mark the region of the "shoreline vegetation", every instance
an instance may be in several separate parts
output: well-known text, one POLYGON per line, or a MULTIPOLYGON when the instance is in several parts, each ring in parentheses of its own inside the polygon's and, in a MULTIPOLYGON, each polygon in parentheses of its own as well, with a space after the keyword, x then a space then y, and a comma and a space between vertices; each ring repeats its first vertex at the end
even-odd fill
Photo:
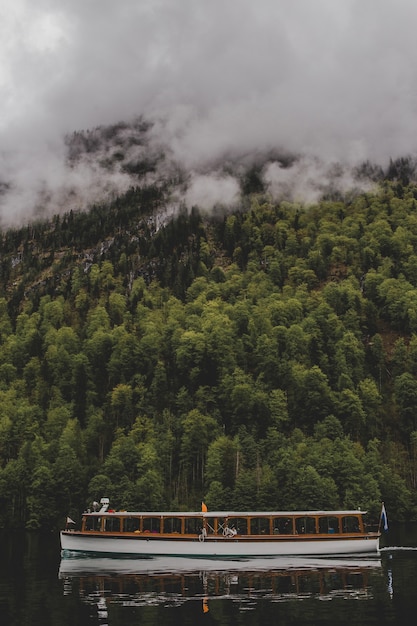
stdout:
POLYGON ((195 510, 203 499, 210 509, 261 510, 362 508, 377 520, 384 500, 391 521, 417 521, 417 186, 402 178, 380 181, 373 191, 326 199, 312 206, 272 201, 266 193, 247 193, 233 210, 219 207, 210 214, 185 209, 160 225, 155 217, 169 204, 169 185, 131 188, 128 193, 83 212, 72 212, 0 232, 0 527, 58 528, 67 515, 75 519, 97 496, 105 493, 119 510, 195 510))

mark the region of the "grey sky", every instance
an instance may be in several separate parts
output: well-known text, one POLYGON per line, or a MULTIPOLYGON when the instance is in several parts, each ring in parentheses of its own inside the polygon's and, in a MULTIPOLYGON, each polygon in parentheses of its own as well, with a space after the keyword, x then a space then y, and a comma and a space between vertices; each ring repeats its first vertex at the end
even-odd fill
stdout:
POLYGON ((167 118, 164 134, 177 155, 191 166, 230 151, 247 151, 277 148, 315 155, 327 161, 340 160, 352 163, 367 158, 380 162, 416 151, 417 111, 417 38, 415 34, 417 3, 412 0, 201 0, 39 0, 0 0, 0 179, 12 181, 18 194, 3 206, 3 211, 13 212, 13 201, 22 215, 30 214, 30 196, 35 188, 60 184, 65 177, 62 138, 65 133, 131 118, 139 114, 167 118))

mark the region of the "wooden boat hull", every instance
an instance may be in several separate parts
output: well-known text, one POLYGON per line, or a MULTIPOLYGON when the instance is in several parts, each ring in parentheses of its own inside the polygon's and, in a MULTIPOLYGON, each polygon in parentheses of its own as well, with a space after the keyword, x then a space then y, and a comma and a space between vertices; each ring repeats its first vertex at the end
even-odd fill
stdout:
POLYGON ((65 552, 75 552, 137 556, 175 556, 198 557, 223 557, 227 558, 285 556, 315 556, 373 554, 379 553, 379 536, 337 537, 283 537, 259 539, 255 540, 248 538, 224 537, 206 538, 203 542, 196 538, 182 538, 143 536, 119 536, 100 534, 89 534, 66 530, 61 532, 61 549, 65 552))

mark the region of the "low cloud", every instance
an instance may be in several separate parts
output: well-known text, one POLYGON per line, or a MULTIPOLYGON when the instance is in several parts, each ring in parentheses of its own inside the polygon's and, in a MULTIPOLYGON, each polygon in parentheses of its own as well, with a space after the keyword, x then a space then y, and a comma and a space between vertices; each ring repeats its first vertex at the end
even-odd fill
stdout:
POLYGON ((302 156, 287 167, 283 167, 279 162, 273 162, 267 165, 264 172, 264 179, 272 196, 276 201, 285 199, 290 201, 310 204, 316 203, 324 196, 331 196, 337 194, 344 194, 355 191, 369 191, 374 185, 370 179, 359 179, 352 167, 338 163, 324 163, 317 158, 302 156))
MULTIPOLYGON (((296 198, 302 187, 308 197, 315 197, 314 178, 326 177, 333 163, 340 163, 344 173, 338 180, 344 186, 349 183, 350 169, 366 158, 385 167, 390 159, 416 153, 417 115, 417 76, 415 72, 417 4, 411 0, 399 0, 395 4, 376 0, 335 2, 331 0, 260 0, 256 3, 243 0, 201 2, 194 0, 154 0, 148 3, 125 0, 122 5, 106 0, 64 0, 58 4, 52 0, 18 0, 0 11, 0 86, 2 90, 2 114, 0 122, 0 223, 22 222, 42 212, 63 211, 70 201, 81 206, 106 193, 123 189, 137 179, 115 162, 110 170, 88 157, 70 165, 65 137, 76 131, 90 130, 142 117, 153 121, 146 150, 165 150, 164 168, 181 168, 196 173, 186 194, 187 201, 218 202, 217 190, 234 199, 239 176, 228 174, 219 178, 219 160, 241 159, 250 154, 288 153, 302 157, 297 167, 285 168, 277 162, 262 170, 272 192, 281 193, 285 185, 296 198)), ((100 159, 116 146, 110 144, 94 156, 100 159)))
POLYGON ((184 199, 188 206, 196 205, 205 210, 209 210, 217 205, 224 206, 229 206, 233 205, 238 201, 240 193, 240 188, 237 179, 231 176, 218 176, 214 175, 201 175, 193 176, 190 184, 185 194, 184 199))

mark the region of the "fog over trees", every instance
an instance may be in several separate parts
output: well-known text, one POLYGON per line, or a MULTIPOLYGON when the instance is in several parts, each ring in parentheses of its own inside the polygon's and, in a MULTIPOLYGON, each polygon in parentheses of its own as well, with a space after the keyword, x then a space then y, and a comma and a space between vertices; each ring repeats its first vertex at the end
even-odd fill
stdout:
POLYGON ((364 508, 376 517, 383 499, 393 519, 416 519, 417 441, 417 204, 417 186, 409 180, 413 162, 406 159, 392 163, 371 191, 331 194, 314 204, 274 201, 250 167, 241 174, 239 199, 234 206, 206 213, 196 206, 166 215, 175 181, 133 187, 124 194, 80 212, 72 211, 2 232, 0 243, 0 503, 1 526, 56 527, 68 513, 74 520, 92 500, 107 495, 115 507, 127 509, 198 509, 202 499, 214 509, 364 508))

